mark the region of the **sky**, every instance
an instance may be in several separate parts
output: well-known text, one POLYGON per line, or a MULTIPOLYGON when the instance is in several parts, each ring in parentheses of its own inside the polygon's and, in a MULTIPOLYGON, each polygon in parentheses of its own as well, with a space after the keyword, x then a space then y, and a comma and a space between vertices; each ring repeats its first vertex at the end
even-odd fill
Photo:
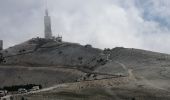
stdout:
MULTIPOLYGON (((52 25, 53 35, 56 36, 59 34, 63 36, 64 41, 79 43, 83 45, 90 44, 94 47, 103 49, 106 48, 122 47, 131 48, 136 48, 166 53, 170 53, 170 4, 170 0, 48 0, 48 7, 49 11, 52 21, 52 25)), ((44 0, 0 0, 0 40, 4 40, 4 48, 10 47, 36 37, 44 37, 44 28, 43 23, 45 5, 44 0)))

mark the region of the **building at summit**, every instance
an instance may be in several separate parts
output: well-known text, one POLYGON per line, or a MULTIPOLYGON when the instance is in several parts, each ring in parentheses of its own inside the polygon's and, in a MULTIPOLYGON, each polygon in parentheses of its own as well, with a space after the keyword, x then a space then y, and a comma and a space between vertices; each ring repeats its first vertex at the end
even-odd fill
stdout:
POLYGON ((48 9, 45 10, 44 23, 44 30, 45 38, 48 39, 52 39, 53 38, 52 34, 51 23, 51 18, 48 13, 48 9))
POLYGON ((62 36, 58 35, 57 37, 54 37, 52 33, 52 30, 51 25, 52 27, 51 22, 51 16, 50 18, 49 13, 47 7, 45 10, 44 23, 44 38, 47 39, 54 40, 60 42, 62 42, 62 36))

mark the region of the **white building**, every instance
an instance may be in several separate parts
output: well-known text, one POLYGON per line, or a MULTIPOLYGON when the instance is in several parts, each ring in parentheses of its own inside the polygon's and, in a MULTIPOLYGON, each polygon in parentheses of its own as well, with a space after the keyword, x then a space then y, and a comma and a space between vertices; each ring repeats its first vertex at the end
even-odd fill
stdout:
MULTIPOLYGON (((58 37, 54 37, 52 34, 51 21, 51 17, 49 15, 47 7, 45 11, 44 22, 44 35, 45 39, 50 39, 54 40, 58 42, 62 42, 62 36, 57 35, 59 36, 58 37)), ((47 1, 45 2, 47 3, 47 1)), ((46 4, 46 5, 47 5, 48 4, 46 4)))
POLYGON ((44 23, 44 29, 45 39, 52 39, 53 38, 52 34, 51 23, 51 18, 48 14, 48 9, 45 10, 44 23))

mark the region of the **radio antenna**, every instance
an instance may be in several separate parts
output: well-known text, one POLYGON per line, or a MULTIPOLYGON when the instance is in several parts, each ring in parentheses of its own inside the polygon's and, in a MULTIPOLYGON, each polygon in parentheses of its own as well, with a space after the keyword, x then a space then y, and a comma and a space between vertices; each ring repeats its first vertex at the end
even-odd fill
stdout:
POLYGON ((45 4, 45 15, 48 16, 48 4, 47 0, 44 0, 45 4))

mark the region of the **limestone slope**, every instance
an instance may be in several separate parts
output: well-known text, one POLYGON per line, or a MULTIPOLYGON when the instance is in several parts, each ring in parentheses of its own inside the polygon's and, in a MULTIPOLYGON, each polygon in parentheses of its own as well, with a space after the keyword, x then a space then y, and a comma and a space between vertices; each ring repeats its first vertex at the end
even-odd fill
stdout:
POLYGON ((2 51, 3 57, 5 58, 3 64, 2 62, 0 66, 1 70, 1 75, 0 80, 4 80, 5 76, 11 77, 5 81, 3 85, 27 84, 41 84, 44 86, 49 86, 55 84, 68 82, 72 82, 88 80, 93 80, 98 79, 116 77, 114 76, 128 77, 132 79, 140 85, 148 85, 152 87, 163 89, 169 89, 170 79, 169 81, 170 75, 170 55, 143 50, 128 48, 117 48, 105 50, 94 48, 88 45, 84 46, 79 44, 64 42, 60 43, 52 40, 47 40, 39 38, 35 38, 18 45, 12 47, 2 51), (71 69, 66 72, 64 71, 67 69, 71 69), (9 69, 8 67, 13 67, 13 69, 9 69), (22 67, 27 68, 22 70, 22 67), (64 69, 60 70, 59 67, 64 69), (31 77, 34 77, 32 81, 31 77), (37 72, 37 68, 39 68, 37 72), (24 79, 24 81, 21 80, 24 79))

